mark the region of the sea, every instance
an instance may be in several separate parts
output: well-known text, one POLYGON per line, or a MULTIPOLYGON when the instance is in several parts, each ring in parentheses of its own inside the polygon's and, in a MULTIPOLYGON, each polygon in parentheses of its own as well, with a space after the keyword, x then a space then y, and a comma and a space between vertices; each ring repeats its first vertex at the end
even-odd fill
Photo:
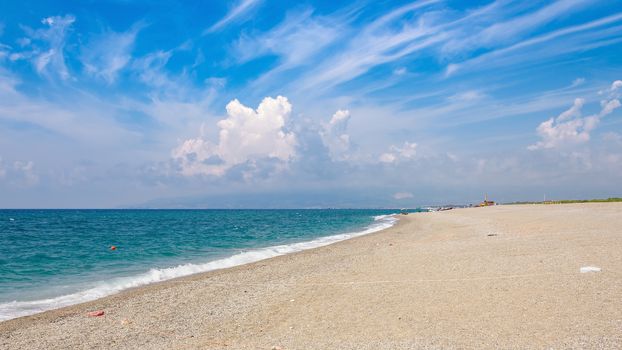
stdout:
POLYGON ((230 267, 325 245, 381 230, 396 223, 395 210, 306 209, 302 210, 248 210, 0 210, 0 321, 96 299, 128 289, 187 275, 230 267))

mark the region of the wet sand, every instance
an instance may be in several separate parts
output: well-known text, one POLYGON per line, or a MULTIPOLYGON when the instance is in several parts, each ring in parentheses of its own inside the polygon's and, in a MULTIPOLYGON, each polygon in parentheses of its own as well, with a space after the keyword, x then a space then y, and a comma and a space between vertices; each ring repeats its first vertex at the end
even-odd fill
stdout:
POLYGON ((0 323, 0 349, 294 349, 533 348, 622 348, 622 203, 589 203, 560 205, 520 205, 465 209, 403 216, 397 225, 387 230, 324 247, 233 268, 178 279, 131 290, 95 301, 0 323), (582 266, 598 266, 601 272, 579 273, 582 266), (86 312, 101 309, 106 313, 100 317, 87 317, 86 312))

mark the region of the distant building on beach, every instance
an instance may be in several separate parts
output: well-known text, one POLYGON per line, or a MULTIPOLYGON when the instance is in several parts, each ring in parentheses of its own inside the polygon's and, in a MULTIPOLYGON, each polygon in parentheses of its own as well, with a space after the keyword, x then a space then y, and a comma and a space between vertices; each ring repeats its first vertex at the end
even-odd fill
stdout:
POLYGON ((485 194, 485 196, 484 201, 478 204, 477 206, 479 207, 492 206, 496 204, 494 201, 489 201, 487 197, 487 194, 485 194))

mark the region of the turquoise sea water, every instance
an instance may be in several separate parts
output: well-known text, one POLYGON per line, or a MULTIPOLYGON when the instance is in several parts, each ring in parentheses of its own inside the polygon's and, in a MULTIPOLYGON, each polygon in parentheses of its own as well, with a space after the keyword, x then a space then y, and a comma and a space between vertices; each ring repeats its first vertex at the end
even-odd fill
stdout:
POLYGON ((396 210, 0 210, 0 320, 7 319, 94 299, 133 287, 199 272, 228 267, 328 244, 354 236, 371 232, 390 226, 396 220, 390 216, 396 210))

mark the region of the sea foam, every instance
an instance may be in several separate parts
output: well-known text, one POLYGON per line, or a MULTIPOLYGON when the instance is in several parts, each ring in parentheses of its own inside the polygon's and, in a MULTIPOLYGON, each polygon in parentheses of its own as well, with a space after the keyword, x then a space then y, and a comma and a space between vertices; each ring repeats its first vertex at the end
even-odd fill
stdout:
POLYGON ((90 288, 70 294, 56 297, 31 301, 14 301, 0 304, 0 321, 33 314, 93 300, 117 293, 123 290, 194 274, 246 264, 282 255, 319 247, 382 230, 394 225, 397 219, 394 215, 381 215, 374 217, 375 222, 362 231, 340 234, 318 238, 310 241, 259 248, 241 252, 232 256, 199 264, 190 263, 168 268, 158 269, 152 269, 139 275, 117 278, 107 281, 100 281, 90 288))

